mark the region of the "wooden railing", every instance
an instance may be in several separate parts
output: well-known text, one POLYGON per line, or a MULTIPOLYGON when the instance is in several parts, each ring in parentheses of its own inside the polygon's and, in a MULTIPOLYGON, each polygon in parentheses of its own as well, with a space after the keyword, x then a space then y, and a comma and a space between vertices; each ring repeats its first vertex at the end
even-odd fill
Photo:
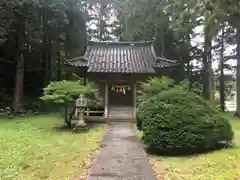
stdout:
MULTIPOLYGON (((86 108, 86 111, 85 109, 84 114, 86 114, 86 116, 90 116, 88 115, 93 114, 103 113, 104 115, 104 110, 91 110, 90 108, 86 108)), ((75 116, 77 116, 77 110, 75 110, 75 116)))

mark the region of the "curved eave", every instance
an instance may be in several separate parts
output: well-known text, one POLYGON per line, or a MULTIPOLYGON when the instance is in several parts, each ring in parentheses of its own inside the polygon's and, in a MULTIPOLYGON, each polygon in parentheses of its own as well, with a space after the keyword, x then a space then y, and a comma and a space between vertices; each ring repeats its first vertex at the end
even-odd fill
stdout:
POLYGON ((156 62, 154 68, 170 68, 178 65, 178 62, 174 60, 170 60, 166 58, 160 57, 156 57, 156 62))
POLYGON ((83 57, 79 57, 68 59, 67 58, 64 62, 64 65, 75 67, 88 67, 88 61, 85 57, 81 56, 83 57))
POLYGON ((121 70, 123 71, 109 69, 105 70, 107 69, 93 69, 89 68, 87 72, 90 73, 104 73, 119 74, 119 73, 126 74, 152 74, 156 73, 154 68, 153 68, 146 70, 133 71, 129 70, 121 70))
POLYGON ((122 45, 126 46, 127 45, 132 46, 136 45, 136 46, 140 45, 138 46, 148 46, 153 44, 153 41, 134 41, 136 42, 128 41, 88 41, 87 44, 90 45, 115 45, 113 46, 118 45, 122 45))
POLYGON ((170 63, 175 64, 178 62, 176 60, 172 60, 162 57, 156 57, 156 62, 161 61, 167 62, 170 63))
POLYGON ((161 63, 156 63, 156 65, 154 67, 160 68, 173 67, 177 65, 179 64, 177 63, 173 63, 175 64, 171 63, 173 64, 169 63, 163 63, 165 64, 161 63))

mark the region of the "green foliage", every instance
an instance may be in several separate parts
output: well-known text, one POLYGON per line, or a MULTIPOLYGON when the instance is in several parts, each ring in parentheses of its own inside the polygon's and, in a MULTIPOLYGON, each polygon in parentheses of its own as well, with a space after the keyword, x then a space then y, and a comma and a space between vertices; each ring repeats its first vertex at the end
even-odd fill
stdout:
MULTIPOLYGON (((171 79, 165 76, 161 77, 157 77, 151 78, 145 82, 141 82, 140 85, 140 89, 142 89, 138 91, 139 95, 137 98, 138 103, 137 104, 138 106, 143 102, 154 96, 163 91, 166 90, 170 89, 174 87, 174 81, 171 79)), ((140 131, 141 129, 141 124, 142 124, 141 120, 138 116, 138 113, 136 118, 137 120, 137 127, 140 131)))
POLYGON ((219 113, 209 106, 208 103, 201 99, 198 95, 191 93, 179 88, 176 88, 160 93, 145 101, 140 104, 137 111, 138 117, 142 122, 143 138, 145 144, 152 150, 162 153, 180 154, 181 153, 190 153, 207 150, 215 148, 220 143, 224 141, 231 141, 233 138, 233 132, 228 121, 222 117, 219 113))
POLYGON ((203 85, 197 82, 189 82, 189 80, 185 79, 187 80, 182 81, 178 87, 191 92, 198 95, 202 95, 203 91, 203 85))
MULTIPOLYGON (((202 88, 201 84, 197 83, 198 82, 191 83, 187 80, 182 81, 180 84, 176 85, 173 80, 165 76, 161 77, 157 77, 151 78, 146 82, 141 82, 141 86, 140 84, 141 89, 139 92, 138 101, 138 105, 142 104, 140 103, 144 101, 145 101, 154 96, 164 91, 169 90, 173 88, 177 88, 183 90, 190 91, 195 94, 200 95, 202 94, 202 88)), ((137 115, 137 126, 140 131, 141 129, 141 120, 140 120, 137 115)))
POLYGON ((89 100, 90 103, 99 101, 98 91, 97 90, 94 85, 95 84, 90 84, 86 86, 82 85, 81 85, 80 81, 57 81, 55 82, 51 82, 44 90, 44 94, 41 98, 42 100, 60 104, 71 104, 77 99, 79 95, 83 93, 89 100))
POLYGON ((88 102, 88 106, 91 107, 98 107, 103 105, 103 99, 100 95, 99 89, 98 89, 97 85, 92 82, 88 82, 88 85, 87 86, 89 87, 91 94, 90 92, 87 96, 89 100, 88 102))
POLYGON ((141 82, 140 85, 141 90, 137 93, 139 93, 138 101, 143 101, 149 99, 149 98, 158 94, 162 92, 173 88, 177 88, 186 90, 198 95, 202 95, 203 89, 202 85, 200 83, 194 82, 192 83, 190 82, 186 79, 179 84, 175 84, 174 80, 166 76, 161 76, 163 77, 157 77, 151 78, 145 82, 141 82))
POLYGON ((171 79, 165 76, 161 77, 157 77, 151 78, 145 82, 141 82, 140 86, 141 90, 139 91, 139 95, 138 99, 140 102, 146 100, 151 97, 165 90, 167 90, 173 87, 174 87, 174 80, 171 79))

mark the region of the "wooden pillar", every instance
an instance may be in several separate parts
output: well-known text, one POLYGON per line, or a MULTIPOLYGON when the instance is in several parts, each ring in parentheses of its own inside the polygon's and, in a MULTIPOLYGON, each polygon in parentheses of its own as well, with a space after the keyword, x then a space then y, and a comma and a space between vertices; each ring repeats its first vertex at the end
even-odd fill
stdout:
POLYGON ((136 117, 136 83, 134 83, 133 86, 133 116, 136 117))
POLYGON ((108 99, 109 95, 107 94, 109 94, 108 89, 108 83, 105 83, 105 92, 104 90, 105 94, 104 97, 105 101, 104 114, 105 118, 109 117, 108 116, 108 99))

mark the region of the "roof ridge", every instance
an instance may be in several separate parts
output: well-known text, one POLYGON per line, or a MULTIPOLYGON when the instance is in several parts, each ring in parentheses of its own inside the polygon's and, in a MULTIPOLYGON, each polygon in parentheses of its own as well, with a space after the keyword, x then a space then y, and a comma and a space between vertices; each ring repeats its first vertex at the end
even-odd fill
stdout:
POLYGON ((87 44, 96 45, 109 45, 107 44, 114 45, 132 45, 132 46, 136 45, 149 46, 153 44, 153 41, 88 41, 87 44))

